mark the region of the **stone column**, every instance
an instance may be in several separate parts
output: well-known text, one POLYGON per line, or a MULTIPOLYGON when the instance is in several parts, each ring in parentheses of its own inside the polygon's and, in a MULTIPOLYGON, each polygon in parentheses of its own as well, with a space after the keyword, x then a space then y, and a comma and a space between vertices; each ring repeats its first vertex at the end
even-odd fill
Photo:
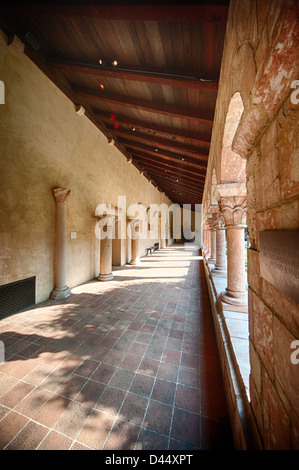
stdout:
POLYGON ((216 260, 214 269, 212 271, 213 274, 222 277, 227 277, 227 263, 225 247, 226 247, 225 226, 223 218, 219 212, 212 215, 212 217, 216 232, 216 260))
POLYGON ((66 204, 71 191, 65 188, 54 188, 54 196, 56 204, 56 264, 55 283, 55 287, 51 293, 49 298, 57 300, 66 298, 70 296, 70 292, 69 288, 66 284, 66 233, 65 235, 66 227, 66 204))
POLYGON ((216 262, 216 232, 215 228, 211 225, 210 226, 211 247, 211 252, 209 260, 209 262, 214 263, 216 262))
POLYGON ((101 236, 100 259, 100 272, 98 278, 98 280, 103 282, 108 281, 113 279, 112 268, 112 241, 114 224, 116 219, 115 215, 105 215, 106 225, 105 224, 106 230, 104 231, 102 226, 101 236))
POLYGON ((140 235, 139 233, 141 220, 137 219, 133 219, 130 223, 131 227, 131 237, 132 241, 131 250, 131 260, 129 264, 132 265, 139 265, 140 263, 140 235))
POLYGON ((221 198, 220 202, 220 206, 225 223, 227 238, 227 286, 225 291, 220 294, 221 301, 236 307, 247 307, 248 300, 246 285, 244 232, 246 216, 246 197, 239 196, 221 198))
POLYGON ((213 217, 214 208, 211 206, 208 213, 208 217, 207 221, 210 244, 209 251, 210 252, 209 261, 211 263, 215 263, 216 259, 216 231, 213 222, 212 215, 213 217), (210 211, 211 207, 212 209, 210 213, 210 211))

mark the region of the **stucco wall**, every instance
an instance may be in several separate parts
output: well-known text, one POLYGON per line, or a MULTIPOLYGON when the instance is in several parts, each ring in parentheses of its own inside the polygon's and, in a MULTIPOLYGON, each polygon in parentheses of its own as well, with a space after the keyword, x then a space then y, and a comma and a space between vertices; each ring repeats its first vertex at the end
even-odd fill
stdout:
MULTIPOLYGON (((97 221, 94 216, 96 206, 101 203, 108 203, 117 206, 119 196, 127 196, 127 204, 140 203, 147 207, 151 204, 171 203, 170 201, 142 176, 113 145, 109 145, 105 136, 85 117, 75 114, 75 106, 35 65, 25 54, 17 55, 9 50, 5 34, 0 31, 0 79, 5 83, 5 104, 0 105, 0 240, 1 247, 0 268, 0 285, 36 275, 37 289, 36 302, 47 299, 54 286, 55 274, 55 201, 53 195, 53 187, 66 187, 72 191, 67 204, 67 225, 66 229, 67 247, 67 286, 73 287, 98 275, 99 263, 99 242, 95 236, 95 225, 97 221), (70 239, 70 231, 78 233, 76 239, 70 239)), ((141 255, 148 241, 141 240, 141 255)))

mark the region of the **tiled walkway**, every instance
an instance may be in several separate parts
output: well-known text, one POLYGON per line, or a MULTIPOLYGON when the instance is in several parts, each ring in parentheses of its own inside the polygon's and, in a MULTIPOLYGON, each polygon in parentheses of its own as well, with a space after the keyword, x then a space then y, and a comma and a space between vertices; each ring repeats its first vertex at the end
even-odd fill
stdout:
POLYGON ((142 259, 140 266, 127 266, 114 270, 114 280, 106 283, 94 281, 73 289, 70 297, 61 303, 47 301, 33 308, 0 321, 0 338, 5 344, 6 362, 0 365, 0 449, 53 449, 157 450, 232 449, 232 444, 208 296, 201 259, 196 251, 175 245, 142 259))

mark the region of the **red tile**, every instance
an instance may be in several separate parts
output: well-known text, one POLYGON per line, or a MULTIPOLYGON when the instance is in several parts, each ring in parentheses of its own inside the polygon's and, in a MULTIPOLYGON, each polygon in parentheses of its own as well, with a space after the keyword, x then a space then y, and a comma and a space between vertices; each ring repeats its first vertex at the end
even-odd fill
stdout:
POLYGON ((177 389, 176 394, 175 406, 181 408, 198 413, 200 412, 200 400, 199 393, 200 393, 198 389, 189 387, 182 385, 178 385, 177 389))
POLYGON ((162 360, 166 362, 168 362, 177 365, 180 363, 180 359, 181 355, 180 351, 177 351, 169 349, 165 349, 164 352, 162 360))
POLYGON ((0 403, 5 406, 9 408, 13 408, 27 395, 35 388, 33 385, 21 381, 18 383, 11 389, 3 395, 0 399, 0 403))
POLYGON ((127 422, 117 419, 112 429, 111 433, 107 442, 105 446, 104 445, 104 450, 123 450, 125 451, 130 450, 134 450, 136 445, 140 429, 137 427, 127 422))
POLYGON ((4 449, 9 443, 19 432, 29 421, 29 419, 11 410, 0 422, 0 449, 4 449))
POLYGON ((57 421, 64 412, 71 402, 70 400, 60 396, 53 394, 51 398, 48 400, 34 416, 34 420, 46 426, 50 427, 54 426, 57 421))
POLYGON ((154 378, 152 377, 141 374, 136 373, 130 388, 130 391, 137 394, 148 397, 150 396, 154 382, 154 378))
POLYGON ((106 364, 100 364, 100 365, 97 370, 96 370, 92 376, 92 379, 103 383, 108 384, 108 383, 116 370, 116 367, 106 364))
POLYGON ((162 434, 169 435, 172 413, 172 407, 163 403, 157 401, 151 400, 149 404, 145 418, 144 425, 147 429, 158 432, 162 434))
POLYGON ((147 408, 148 402, 148 398, 130 393, 128 393, 121 407, 120 412, 119 418, 137 426, 141 426, 147 408))
POLYGON ((57 432, 52 430, 44 439, 38 447, 38 450, 69 450, 71 446, 73 441, 72 440, 57 432))
POLYGON ((46 428, 32 421, 28 423, 25 426, 10 443, 6 448, 8 450, 35 450, 47 434, 49 430, 46 428))
POLYGON ((200 448, 201 444, 200 418, 200 416, 189 411, 187 411, 176 408, 174 411, 172 427, 171 433, 171 437, 180 441, 185 442, 194 446, 200 448))
POLYGON ((176 384, 165 380, 157 379, 152 393, 151 398, 168 404, 171 405, 173 404, 175 393, 176 388, 176 384))
POLYGON ((121 406, 126 395, 126 391, 118 389, 113 387, 107 386, 100 398, 95 407, 97 409, 116 416, 118 413, 121 406))
POLYGON ((100 411, 94 410, 90 415, 84 424, 83 428, 79 434, 76 439, 80 443, 85 444, 92 448, 97 450, 101 450, 109 436, 112 427, 115 421, 115 417, 100 411))
POLYGON ((139 373, 152 376, 156 376, 160 363, 160 362, 153 359, 148 358, 144 358, 141 362, 139 366, 138 371, 139 373))
POLYGON ((126 354, 123 360, 120 364, 120 367, 130 370, 134 371, 137 370, 141 360, 141 358, 142 357, 131 354, 126 354))

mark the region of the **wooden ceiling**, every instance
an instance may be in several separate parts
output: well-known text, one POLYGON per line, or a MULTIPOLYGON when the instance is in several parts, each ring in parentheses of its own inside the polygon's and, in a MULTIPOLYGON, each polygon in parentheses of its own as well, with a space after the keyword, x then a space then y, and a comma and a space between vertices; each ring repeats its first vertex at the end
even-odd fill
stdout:
POLYGON ((167 5, 117 4, 112 1, 108 3, 78 4, 9 4, 2 9, 0 27, 10 36, 15 34, 25 42, 25 52, 76 105, 83 105, 87 116, 109 139, 113 139, 116 146, 158 189, 166 194, 173 202, 181 204, 201 204, 209 151, 228 10, 228 1, 215 0, 214 2, 198 1, 196 5, 180 4, 167 5))

